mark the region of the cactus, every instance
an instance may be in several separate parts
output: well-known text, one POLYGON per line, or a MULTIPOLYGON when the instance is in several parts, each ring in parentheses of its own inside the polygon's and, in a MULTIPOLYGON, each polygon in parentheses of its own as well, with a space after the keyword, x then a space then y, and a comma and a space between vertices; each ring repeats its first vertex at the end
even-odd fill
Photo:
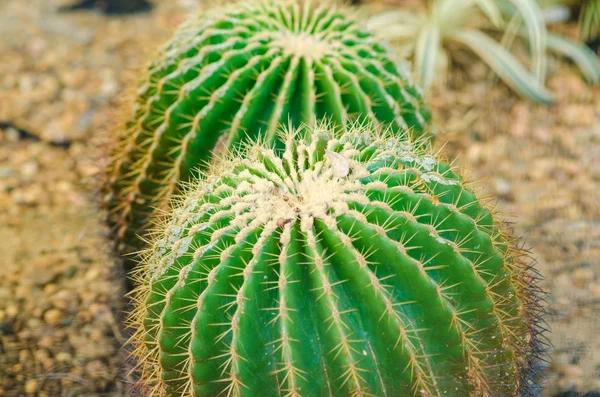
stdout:
POLYGON ((426 145, 366 126, 350 125, 345 129, 318 122, 314 127, 287 128, 281 135, 286 148, 282 156, 259 144, 249 145, 244 156, 232 155, 216 165, 206 176, 190 185, 168 219, 159 227, 138 271, 137 310, 131 315, 136 332, 132 339, 141 370, 141 383, 156 395, 183 396, 448 396, 534 396, 535 360, 541 354, 537 278, 525 254, 493 219, 492 211, 470 191, 450 166, 438 161, 426 145))
POLYGON ((243 1, 210 11, 185 23, 162 50, 159 58, 149 66, 148 74, 140 88, 133 115, 111 162, 105 189, 110 224, 115 230, 122 252, 135 251, 143 246, 141 239, 157 209, 164 209, 170 198, 188 180, 209 164, 213 150, 223 151, 260 134, 268 140, 276 141, 276 127, 289 121, 294 125, 327 116, 341 126, 354 118, 394 124, 395 128, 412 128, 417 135, 422 133, 430 114, 423 106, 420 94, 388 50, 351 18, 331 5, 317 6, 310 2, 299 5, 297 0, 243 1))

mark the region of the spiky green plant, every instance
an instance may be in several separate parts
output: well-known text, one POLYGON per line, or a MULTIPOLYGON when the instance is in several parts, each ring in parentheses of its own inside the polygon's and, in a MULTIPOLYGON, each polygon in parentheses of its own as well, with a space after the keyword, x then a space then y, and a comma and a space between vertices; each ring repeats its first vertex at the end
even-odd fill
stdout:
POLYGON ((430 0, 421 8, 414 10, 399 9, 383 13, 372 17, 368 25, 380 36, 389 39, 401 54, 414 58, 414 70, 420 84, 427 90, 445 74, 453 57, 452 45, 458 45, 469 49, 482 59, 501 79, 517 93, 543 103, 553 103, 552 95, 544 86, 546 70, 546 31, 541 11, 535 0, 507 0, 526 23, 526 31, 529 39, 532 58, 532 64, 530 70, 526 67, 492 35, 489 28, 503 29, 506 25, 500 6, 502 2, 493 0, 430 0))
POLYGON ((390 40, 401 56, 414 59, 414 71, 419 82, 426 90, 441 82, 455 57, 456 48, 466 48, 482 59, 499 78, 518 94, 541 103, 553 103, 553 94, 545 87, 546 67, 546 52, 552 52, 569 59, 577 65, 585 78, 591 83, 600 83, 600 63, 594 53, 585 46, 558 35, 547 32, 542 11, 536 0, 431 0, 422 7, 415 9, 397 9, 379 13, 370 18, 369 24, 378 36, 390 40), (529 45, 531 56, 531 66, 527 67, 511 51, 512 42, 529 45))
POLYGON ((275 127, 290 120, 293 125, 327 116, 340 126, 358 116, 375 122, 392 123, 396 129, 412 128, 417 135, 422 134, 430 113, 423 107, 419 90, 409 82, 409 77, 388 50, 342 10, 330 4, 292 0, 244 1, 203 12, 183 25, 150 66, 140 88, 134 111, 110 167, 106 201, 110 212, 109 224, 115 228, 122 252, 135 251, 144 244, 136 235, 143 235, 157 208, 163 208, 183 182, 193 176, 211 160, 213 150, 225 150, 260 134, 268 141, 276 141, 275 127))
POLYGON ((579 21, 580 27, 581 36, 583 40, 591 40, 600 36, 600 0, 587 0, 582 4, 582 8, 579 21))
MULTIPOLYGON (((546 44, 548 52, 561 57, 566 58, 573 62, 579 69, 583 77, 591 84, 600 84, 600 61, 595 53, 588 46, 583 43, 574 41, 561 35, 548 31, 546 44)), ((547 24, 553 23, 555 18, 559 20, 563 17, 569 15, 569 9, 560 8, 569 5, 573 7, 578 5, 582 8, 580 18, 580 28, 583 41, 589 40, 585 33, 588 29, 585 21, 594 17, 586 16, 586 13, 593 12, 593 2, 598 0, 586 1, 582 5, 580 1, 562 0, 537 0, 544 14, 547 24)), ((511 16, 512 31, 505 35, 505 42, 509 42, 513 40, 507 37, 517 33, 518 38, 528 39, 519 26, 522 24, 520 16, 515 13, 515 9, 510 7, 505 6, 503 9, 507 15, 511 16)))
POLYGON ((579 17, 580 38, 584 41, 591 41, 600 37, 600 0, 538 0, 542 6, 553 7, 569 6, 571 10, 578 11, 579 17))
POLYGON ((143 385, 155 396, 387 396, 507 397, 535 395, 534 363, 540 352, 536 280, 525 255, 495 221, 489 207, 476 197, 449 165, 439 162, 427 147, 390 133, 377 133, 373 128, 353 126, 344 131, 322 124, 282 133, 285 149, 282 157, 262 145, 249 146, 246 157, 230 156, 190 187, 156 235, 139 271, 140 285, 136 292, 137 310, 132 316, 143 385))

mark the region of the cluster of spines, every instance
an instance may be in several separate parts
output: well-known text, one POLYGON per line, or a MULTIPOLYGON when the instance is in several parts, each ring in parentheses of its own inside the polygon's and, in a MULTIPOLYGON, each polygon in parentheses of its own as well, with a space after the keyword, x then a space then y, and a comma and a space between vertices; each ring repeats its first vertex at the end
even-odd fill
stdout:
POLYGON ((134 113, 112 161, 106 188, 110 213, 109 222, 116 230, 117 239, 126 246, 123 251, 138 250, 142 245, 137 235, 143 235, 156 215, 155 208, 166 208, 173 194, 177 194, 182 183, 197 175, 196 169, 206 167, 214 150, 227 150, 246 140, 260 136, 276 141, 276 127, 289 119, 296 125, 326 116, 342 126, 358 115, 374 122, 392 123, 399 129, 411 128, 421 134, 430 115, 421 102, 420 94, 383 46, 376 42, 351 19, 327 4, 316 6, 312 2, 280 1, 237 2, 234 7, 208 11, 207 15, 188 21, 162 51, 159 59, 150 65, 147 78, 140 88, 134 113), (310 40, 324 43, 319 51, 310 40), (287 49, 294 42, 296 47, 287 49))
MULTIPOLYGON (((173 395, 202 395, 217 391, 227 395, 243 395, 251 386, 244 383, 249 366, 264 366, 253 370, 254 376, 275 377, 283 395, 307 395, 307 383, 314 376, 328 376, 326 394, 389 395, 399 392, 428 396, 473 394, 479 396, 535 395, 531 369, 540 352, 539 303, 535 276, 523 252, 493 221, 491 212, 468 189, 450 167, 436 161, 427 150, 386 134, 378 135, 363 127, 341 134, 330 134, 328 142, 312 129, 306 141, 301 139, 302 132, 288 133, 283 161, 270 150, 254 146, 246 159, 227 159, 187 194, 169 223, 163 226, 141 270, 138 312, 133 316, 143 381, 173 395), (327 210, 301 202, 290 214, 284 204, 300 196, 302 179, 325 176, 327 183, 342 183, 343 190, 321 193, 333 195, 327 210), (401 261, 404 267, 395 269, 422 286, 422 296, 397 297, 410 292, 400 291, 393 281, 397 274, 385 273, 385 259, 401 261), (389 390, 389 362, 375 354, 383 352, 382 343, 389 343, 392 354, 400 349, 403 366, 394 376, 398 390, 389 390), (449 329, 434 331, 432 320, 422 311, 425 297, 429 298, 427 311, 450 314, 449 329), (360 301, 349 299, 357 307, 347 307, 349 285, 361 281, 365 284, 361 299, 372 305, 366 312, 360 301), (440 259, 447 255, 460 255, 462 272, 452 273, 440 259), (352 170, 343 183, 336 177, 336 157, 352 170), (441 340, 459 342, 460 348, 430 346, 432 333, 441 340), (483 297, 479 304, 461 301, 479 288, 483 297), (313 335, 299 348, 298 328, 313 335), (251 206, 258 196, 272 213, 251 206), (319 315, 321 329, 306 317, 308 312, 319 315), (281 358, 267 365, 258 352, 281 358), (306 365, 318 351, 323 362, 313 362, 309 372, 306 365), (461 371, 452 361, 463 359, 465 366, 461 371), (301 301, 307 290, 314 301, 301 301), (195 371, 199 362, 209 374, 195 371), (219 352, 197 352, 221 346, 219 352), (211 316, 221 317, 223 321, 210 322, 211 316), (455 371, 445 375, 440 366, 455 371), (313 268, 303 279, 302 271, 313 268), (460 227, 471 231, 461 235, 460 227), (334 341, 323 351, 330 337, 334 341), (442 362, 435 358, 445 354, 442 362)), ((318 131, 331 130, 322 125, 318 131)))

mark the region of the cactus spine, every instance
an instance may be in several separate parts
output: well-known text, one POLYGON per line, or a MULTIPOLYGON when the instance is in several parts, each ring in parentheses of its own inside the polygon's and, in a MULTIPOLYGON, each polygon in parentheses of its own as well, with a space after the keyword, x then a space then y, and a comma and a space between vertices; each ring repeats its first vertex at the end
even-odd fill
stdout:
POLYGON ((392 123, 398 129, 412 128, 417 135, 421 134, 430 114, 423 107, 420 94, 386 49, 349 17, 329 4, 319 6, 309 0, 303 4, 295 0, 244 1, 210 11, 184 24, 162 51, 159 58, 149 66, 148 75, 140 88, 133 115, 112 161, 106 186, 109 219, 125 252, 143 247, 138 235, 143 235, 157 207, 163 209, 182 182, 198 175, 197 169, 209 164, 213 151, 226 150, 260 135, 268 141, 277 141, 276 128, 291 121, 292 125, 327 117, 340 126, 357 117, 376 122, 392 123))
POLYGON ((140 284, 136 295, 139 306, 133 318, 138 330, 134 338, 142 370, 142 381, 157 395, 184 396, 325 396, 534 396, 535 384, 530 380, 539 338, 535 277, 523 253, 497 225, 488 207, 477 199, 451 167, 437 160, 424 145, 367 127, 352 126, 338 130, 321 124, 282 133, 285 150, 282 157, 261 145, 252 145, 245 156, 232 156, 216 166, 212 173, 192 185, 167 222, 161 226, 139 270, 140 284))

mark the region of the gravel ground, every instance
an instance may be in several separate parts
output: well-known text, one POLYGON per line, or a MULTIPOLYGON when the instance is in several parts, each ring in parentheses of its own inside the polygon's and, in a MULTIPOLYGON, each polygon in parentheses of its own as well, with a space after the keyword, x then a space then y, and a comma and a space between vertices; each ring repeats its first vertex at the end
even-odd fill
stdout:
MULTIPOLYGON (((152 13, 124 18, 109 18, 93 12, 59 13, 55 10, 66 2, 57 0, 1 0, 0 5, 0 396, 128 396, 132 380, 123 344, 128 336, 122 327, 123 277, 115 261, 98 206, 97 190, 117 105, 139 68, 153 50, 185 16, 195 1, 162 2, 152 13)), ((600 252, 600 89, 587 87, 569 65, 554 63, 549 85, 557 94, 558 104, 549 108, 517 99, 508 90, 489 81, 485 67, 466 57, 473 66, 453 73, 452 86, 432 99, 440 136, 437 140, 447 157, 458 157, 457 164, 471 170, 472 177, 481 181, 482 192, 499 196, 498 206, 531 248, 546 279, 544 286, 551 294, 548 321, 552 329, 550 339, 555 344, 546 387, 548 396, 564 390, 600 390, 600 252)), ((573 26, 564 26, 561 30, 573 35, 573 26)))

